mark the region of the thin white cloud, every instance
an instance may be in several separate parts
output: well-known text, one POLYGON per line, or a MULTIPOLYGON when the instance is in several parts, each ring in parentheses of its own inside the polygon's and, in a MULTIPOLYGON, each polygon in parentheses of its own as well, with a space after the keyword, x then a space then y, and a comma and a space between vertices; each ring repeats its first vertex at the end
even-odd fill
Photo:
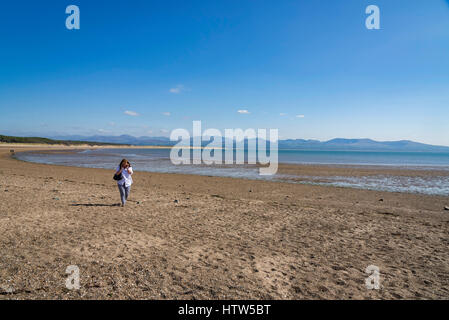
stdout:
POLYGON ((170 133, 169 132, 169 130, 163 129, 161 129, 160 132, 164 134, 170 133))
POLYGON ((287 113, 280 113, 280 116, 287 116, 287 113))
POLYGON ((174 94, 178 94, 182 92, 183 91, 185 91, 185 89, 184 85, 180 84, 175 87, 170 89, 169 92, 174 94))
POLYGON ((101 133, 106 133, 110 131, 103 129, 102 129, 98 129, 98 132, 101 133))
POLYGON ((165 116, 169 116, 172 114, 169 112, 163 112, 162 114, 165 116))
POLYGON ((297 115, 296 118, 305 118, 305 115, 297 115))
POLYGON ((127 111, 124 112, 124 114, 131 116, 139 116, 140 114, 136 112, 127 110, 127 111))
POLYGON ((247 110, 243 109, 244 110, 238 110, 237 112, 241 114, 249 114, 251 113, 247 110))

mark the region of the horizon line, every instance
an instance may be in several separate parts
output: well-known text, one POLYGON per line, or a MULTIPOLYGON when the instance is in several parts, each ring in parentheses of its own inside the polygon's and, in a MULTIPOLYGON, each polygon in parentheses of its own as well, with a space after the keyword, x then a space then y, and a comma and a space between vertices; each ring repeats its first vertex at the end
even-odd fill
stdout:
MULTIPOLYGON (((18 135, 12 136, 5 134, 0 134, 0 136, 12 137, 31 138, 41 138, 54 139, 58 136, 57 140, 67 140, 63 137, 66 137, 69 141, 71 136, 75 136, 88 138, 95 137, 105 137, 103 138, 112 137, 121 137, 125 136, 137 139, 148 138, 163 138, 174 142, 178 140, 170 140, 170 136, 136 136, 128 134, 110 135, 93 134, 93 135, 72 134, 64 135, 44 135, 40 136, 26 135, 18 135)), ((315 142, 324 143, 329 142, 335 140, 367 140, 378 143, 405 142, 409 142, 421 144, 428 146, 449 148, 449 145, 434 144, 416 141, 408 139, 392 140, 377 140, 370 138, 346 138, 337 137, 326 140, 313 139, 295 138, 290 138, 278 139, 278 141, 282 141, 293 140, 293 141, 300 140, 307 142, 315 142)), ((190 139, 197 137, 203 137, 201 136, 191 136, 190 139)), ((73 141, 84 141, 76 139, 73 141)), ((226 138, 224 135, 222 138, 226 138)), ((246 141, 249 138, 245 138, 246 141)), ((257 140, 259 138, 253 138, 257 140)))

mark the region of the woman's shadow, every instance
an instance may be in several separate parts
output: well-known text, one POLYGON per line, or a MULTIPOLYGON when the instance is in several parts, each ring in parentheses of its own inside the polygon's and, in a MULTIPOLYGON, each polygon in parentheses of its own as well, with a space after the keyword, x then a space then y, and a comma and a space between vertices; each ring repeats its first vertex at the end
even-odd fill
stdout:
POLYGON ((87 203, 77 203, 69 205, 72 206, 76 206, 93 207, 117 207, 121 205, 119 204, 101 204, 95 203, 97 204, 87 203))

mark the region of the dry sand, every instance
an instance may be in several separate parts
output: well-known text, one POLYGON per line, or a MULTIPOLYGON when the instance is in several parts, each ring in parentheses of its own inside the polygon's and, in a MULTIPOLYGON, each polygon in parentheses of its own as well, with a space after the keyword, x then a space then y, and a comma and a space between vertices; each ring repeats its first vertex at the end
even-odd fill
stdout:
MULTIPOLYGON (((76 168, 28 163, 12 159, 9 154, 10 146, 0 146, 0 298, 7 299, 313 299, 449 299, 449 211, 443 210, 449 203, 448 197, 407 194, 213 177, 135 172, 129 205, 125 208, 117 207, 119 197, 112 170, 76 168), (381 290, 368 290, 365 286, 365 269, 369 264, 380 267, 381 290), (78 265, 81 277, 81 290, 68 290, 65 286, 68 265, 78 265)), ((313 175, 310 171, 327 169, 298 166, 294 170, 313 175)), ((340 168, 338 174, 356 174, 360 169, 340 168)), ((16 151, 27 149, 15 145, 16 151)))

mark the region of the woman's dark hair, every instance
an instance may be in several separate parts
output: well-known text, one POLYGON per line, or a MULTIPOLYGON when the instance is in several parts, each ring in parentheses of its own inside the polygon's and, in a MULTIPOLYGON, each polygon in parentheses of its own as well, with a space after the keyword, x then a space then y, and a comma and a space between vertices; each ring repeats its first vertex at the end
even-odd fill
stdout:
POLYGON ((130 165, 129 161, 126 159, 122 159, 122 160, 119 165, 119 169, 120 168, 126 164, 130 165))

